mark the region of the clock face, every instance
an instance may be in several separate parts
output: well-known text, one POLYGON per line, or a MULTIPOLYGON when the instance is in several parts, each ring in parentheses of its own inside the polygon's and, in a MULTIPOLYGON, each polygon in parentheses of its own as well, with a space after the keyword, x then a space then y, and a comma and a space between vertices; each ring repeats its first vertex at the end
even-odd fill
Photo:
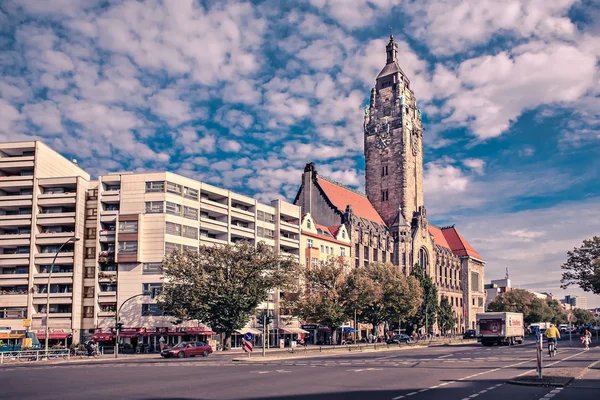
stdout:
POLYGON ((377 126, 376 129, 376 146, 380 149, 384 149, 388 147, 391 141, 391 139, 390 128, 389 123, 384 126, 377 126))

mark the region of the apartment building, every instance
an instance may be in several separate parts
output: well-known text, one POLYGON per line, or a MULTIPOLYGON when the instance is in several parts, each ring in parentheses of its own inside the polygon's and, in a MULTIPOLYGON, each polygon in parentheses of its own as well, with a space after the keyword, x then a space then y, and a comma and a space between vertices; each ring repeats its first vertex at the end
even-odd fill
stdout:
MULTIPOLYGON (((197 250, 200 244, 217 245, 246 240, 253 244, 263 241, 277 251, 300 261, 300 207, 275 199, 269 206, 249 197, 168 172, 136 173, 116 173, 100 176, 95 180, 73 163, 39 142, 0 144, 0 165, 0 208, 0 292, 7 295, 0 295, 0 325, 20 329, 24 318, 32 318, 32 329, 42 331, 46 297, 47 269, 60 245, 71 237, 78 237, 83 240, 66 246, 57 258, 52 277, 50 315, 51 339, 71 335, 74 343, 95 335, 108 340, 119 307, 125 342, 152 344, 158 334, 169 332, 169 338, 191 334, 211 335, 210 329, 195 321, 192 326, 173 326, 170 318, 163 317, 154 300, 140 294, 162 287, 162 262, 164 255, 174 250, 197 250)), ((279 295, 273 295, 269 308, 277 310, 279 295)))
POLYGON ((322 261, 326 261, 331 257, 341 257, 347 266, 352 266, 350 254, 352 246, 351 239, 344 224, 328 227, 317 223, 310 213, 306 213, 302 218, 301 227, 301 247, 304 253, 301 259, 301 265, 306 266, 313 266, 322 261))
POLYGON ((31 328, 42 330, 39 335, 40 339, 44 337, 43 324, 46 314, 47 288, 51 264, 56 254, 56 259, 50 283, 49 327, 57 339, 79 334, 82 327, 82 285, 83 245, 81 241, 65 245, 58 254, 59 248, 71 238, 84 236, 84 216, 83 212, 90 176, 73 162, 66 159, 41 142, 22 142, 18 143, 0 143, 0 325, 16 330, 23 330, 25 325, 31 324, 31 328))

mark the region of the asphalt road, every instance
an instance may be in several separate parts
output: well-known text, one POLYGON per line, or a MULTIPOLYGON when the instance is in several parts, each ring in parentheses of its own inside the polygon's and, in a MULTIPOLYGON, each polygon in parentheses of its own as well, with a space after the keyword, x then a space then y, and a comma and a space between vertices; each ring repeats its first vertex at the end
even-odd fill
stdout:
MULTIPOLYGON (((507 384, 507 380, 535 368, 535 349, 530 345, 510 347, 482 347, 476 344, 467 345, 412 348, 386 352, 353 353, 259 362, 233 362, 221 357, 164 360, 154 359, 114 362, 108 361, 53 365, 5 366, 0 369, 0 399, 62 399, 66 400, 125 399, 151 400, 156 399, 285 399, 290 400, 337 399, 433 400, 496 399, 501 400, 538 399, 596 399, 600 386, 600 382, 592 382, 592 389, 583 387, 569 387, 562 389, 518 386, 507 384)), ((559 367, 584 367, 600 359, 600 347, 584 353, 580 347, 568 348, 561 343, 559 354, 552 361, 559 367)))

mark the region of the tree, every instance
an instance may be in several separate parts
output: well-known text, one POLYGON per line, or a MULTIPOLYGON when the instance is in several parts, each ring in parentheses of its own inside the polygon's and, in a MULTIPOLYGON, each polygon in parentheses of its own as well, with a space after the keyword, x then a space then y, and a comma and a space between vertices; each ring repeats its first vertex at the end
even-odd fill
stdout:
POLYGON ((438 291, 431 277, 426 274, 423 268, 416 264, 411 274, 420 284, 422 291, 422 302, 415 315, 411 318, 409 318, 409 322, 411 325, 415 325, 419 328, 426 326, 426 332, 430 332, 434 324, 435 324, 439 306, 438 299, 438 291))
POLYGON ((362 322, 371 324, 375 336, 377 326, 385 321, 406 319, 416 313, 421 302, 422 290, 416 278, 404 276, 399 268, 388 263, 372 263, 367 267, 360 267, 352 270, 347 279, 344 293, 346 314, 350 316, 356 311, 357 319, 362 322))
POLYGON ((177 318, 179 322, 189 320, 199 320, 208 325, 212 330, 225 336, 225 349, 229 348, 232 333, 236 330, 243 328, 256 308, 267 299, 271 291, 275 288, 285 289, 292 286, 297 276, 297 263, 286 256, 275 254, 270 247, 261 242, 255 247, 247 242, 243 241, 238 243, 219 246, 200 246, 198 253, 187 251, 182 253, 176 251, 166 256, 163 263, 165 277, 162 292, 158 298, 158 305, 166 314, 177 318))
MULTIPOLYGON (((522 313, 526 323, 542 322, 551 321, 555 322, 563 318, 562 314, 557 314, 557 311, 552 308, 557 306, 554 300, 539 299, 536 295, 529 291, 524 289, 514 289, 510 291, 502 293, 488 305, 488 311, 493 312, 515 312, 522 313)), ((566 315, 563 316, 566 320, 566 315)))
POLYGON ((563 309, 562 305, 558 300, 552 299, 547 299, 547 304, 552 312, 552 316, 550 321, 556 325, 564 324, 568 322, 567 315, 566 311, 563 309))
POLYGON ((585 325, 594 323, 593 314, 591 311, 583 309, 575 308, 573 310, 572 308, 572 313, 575 320, 573 322, 577 323, 579 325, 585 325))
POLYGON ((456 319, 451 305, 448 298, 444 295, 441 296, 441 298, 437 318, 438 325, 441 331, 444 335, 455 327, 456 323, 456 319))
POLYGON ((304 320, 324 325, 328 327, 332 330, 335 341, 335 334, 338 327, 342 326, 345 321, 349 319, 345 309, 345 300, 343 296, 346 282, 346 277, 345 273, 346 267, 341 259, 333 258, 306 269, 302 272, 303 282, 305 287, 303 295, 297 297, 297 299, 289 302, 286 306, 292 314, 297 316, 304 320))
POLYGON ((561 288, 565 289, 572 285, 576 285, 587 292, 591 292, 595 294, 600 294, 600 237, 596 236, 591 239, 583 241, 583 245, 579 248, 575 248, 567 253, 567 262, 561 267, 563 271, 561 282, 561 288))

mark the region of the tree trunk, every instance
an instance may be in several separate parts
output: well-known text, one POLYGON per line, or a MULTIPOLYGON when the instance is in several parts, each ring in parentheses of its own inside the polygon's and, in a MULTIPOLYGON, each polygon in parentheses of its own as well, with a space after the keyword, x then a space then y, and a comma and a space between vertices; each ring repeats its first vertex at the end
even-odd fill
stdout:
POLYGON ((223 350, 230 350, 231 348, 231 339, 232 333, 230 332, 225 332, 224 344, 223 345, 223 350))

